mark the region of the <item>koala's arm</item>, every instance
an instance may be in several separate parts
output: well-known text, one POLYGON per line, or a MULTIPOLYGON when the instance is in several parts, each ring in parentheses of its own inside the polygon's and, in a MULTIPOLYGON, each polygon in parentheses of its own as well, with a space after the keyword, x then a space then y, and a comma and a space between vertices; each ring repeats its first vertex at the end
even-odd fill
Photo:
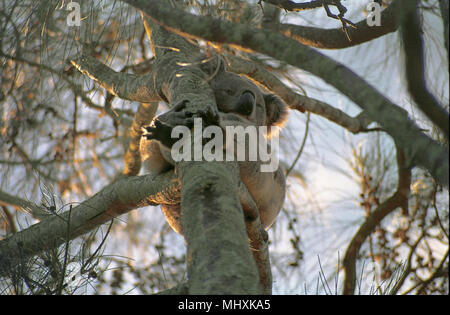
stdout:
POLYGON ((193 121, 191 117, 187 117, 183 111, 186 105, 186 101, 182 101, 169 111, 155 118, 150 125, 143 127, 143 134, 140 143, 140 151, 142 163, 144 168, 144 172, 156 175, 168 170, 174 166, 174 162, 171 156, 170 148, 171 148, 176 139, 171 138, 171 133, 173 128, 178 125, 184 125, 190 127, 193 125, 193 121))
POLYGON ((267 229, 274 223, 284 201, 286 189, 286 182, 283 168, 280 165, 277 170, 273 172, 261 172, 260 168, 261 162, 249 162, 239 162, 241 181, 244 183, 257 206, 259 210, 261 222, 262 226, 267 229))
POLYGON ((150 174, 157 175, 162 173, 171 168, 172 164, 168 162, 168 159, 163 155, 161 145, 158 141, 154 140, 149 140, 143 137, 142 136, 140 143, 140 149, 142 164, 145 173, 150 174))

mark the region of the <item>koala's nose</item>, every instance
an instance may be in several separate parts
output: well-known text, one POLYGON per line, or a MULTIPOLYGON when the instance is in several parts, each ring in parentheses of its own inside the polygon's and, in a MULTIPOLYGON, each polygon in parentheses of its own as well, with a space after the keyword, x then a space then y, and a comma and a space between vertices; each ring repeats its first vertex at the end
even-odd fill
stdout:
POLYGON ((240 114, 246 116, 248 116, 252 114, 255 104, 255 97, 254 93, 248 90, 247 90, 243 92, 239 98, 235 111, 240 114))

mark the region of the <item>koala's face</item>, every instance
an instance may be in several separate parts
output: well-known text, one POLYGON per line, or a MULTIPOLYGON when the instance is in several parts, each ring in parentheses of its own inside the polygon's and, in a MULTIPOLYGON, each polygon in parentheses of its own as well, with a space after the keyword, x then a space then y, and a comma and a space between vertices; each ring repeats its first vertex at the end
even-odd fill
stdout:
POLYGON ((266 109, 264 95, 258 86, 255 85, 251 80, 233 73, 226 72, 218 75, 212 80, 211 85, 212 89, 214 90, 217 106, 220 112, 229 113, 235 113, 249 120, 254 124, 259 126, 266 125, 266 109))

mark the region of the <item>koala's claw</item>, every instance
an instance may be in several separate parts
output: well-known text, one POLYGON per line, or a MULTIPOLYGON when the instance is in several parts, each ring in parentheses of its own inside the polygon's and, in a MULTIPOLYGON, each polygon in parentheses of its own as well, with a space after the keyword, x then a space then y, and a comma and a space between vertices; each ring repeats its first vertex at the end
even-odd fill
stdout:
POLYGON ((142 136, 148 140, 156 140, 160 142, 167 147, 172 147, 173 144, 178 141, 178 138, 172 138, 172 130, 177 126, 185 126, 190 129, 194 126, 194 121, 192 117, 185 117, 184 113, 171 112, 171 117, 166 116, 165 118, 169 120, 169 122, 164 121, 159 119, 161 117, 156 117, 149 126, 142 127, 143 132, 142 136))
POLYGON ((171 134, 173 127, 169 125, 164 123, 157 119, 155 119, 152 123, 152 125, 142 127, 143 131, 143 135, 142 136, 146 138, 148 140, 152 140, 152 139, 160 141, 163 144, 169 147, 170 147, 177 141, 171 138, 171 134))
POLYGON ((153 138, 151 127, 142 127, 142 132, 143 130, 142 137, 143 137, 147 139, 148 140, 154 139, 153 138))
MULTIPOLYGON (((157 127, 155 126, 150 125, 141 128, 143 133, 142 136, 143 138, 144 136, 147 140, 156 139, 156 131, 157 127)), ((160 122, 156 123, 155 121, 155 124, 160 124, 160 122)))
POLYGON ((173 139, 171 136, 173 128, 177 126, 184 126, 190 129, 194 126, 194 118, 201 118, 204 126, 215 125, 219 125, 219 116, 218 112, 211 108, 199 111, 191 111, 186 109, 187 100, 183 100, 175 105, 171 110, 153 119, 151 125, 143 127, 143 134, 142 136, 148 140, 157 140, 167 147, 171 147, 178 140, 177 138, 173 139))

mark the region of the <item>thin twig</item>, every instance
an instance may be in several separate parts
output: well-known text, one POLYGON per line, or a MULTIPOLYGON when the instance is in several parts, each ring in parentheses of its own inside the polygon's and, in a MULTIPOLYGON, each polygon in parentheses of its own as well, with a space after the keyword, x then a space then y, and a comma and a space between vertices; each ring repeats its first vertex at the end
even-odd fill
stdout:
POLYGON ((293 162, 289 168, 286 172, 286 178, 292 170, 294 168, 302 153, 305 145, 309 130, 310 114, 310 112, 308 112, 307 115, 307 119, 305 125, 305 130, 302 142, 299 150, 296 157, 293 162))

